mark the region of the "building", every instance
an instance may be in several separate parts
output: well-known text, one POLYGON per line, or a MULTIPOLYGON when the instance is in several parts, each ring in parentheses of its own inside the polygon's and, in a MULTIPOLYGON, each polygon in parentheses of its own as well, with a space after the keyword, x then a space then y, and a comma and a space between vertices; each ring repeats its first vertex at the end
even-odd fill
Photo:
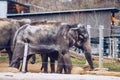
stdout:
POLYGON ((1 4, 0 11, 0 18, 6 18, 7 16, 7 14, 11 14, 24 13, 29 13, 30 12, 30 8, 29 5, 27 5, 17 2, 13 0, 0 0, 0 6, 1 4))
POLYGON ((7 17, 10 18, 15 18, 19 19, 25 17, 23 18, 28 18, 32 20, 33 21, 43 21, 45 20, 56 21, 70 23, 70 24, 73 23, 81 23, 87 25, 91 25, 92 29, 95 29, 92 32, 92 36, 95 37, 99 36, 98 35, 98 29, 100 25, 103 25, 104 26, 104 30, 106 30, 104 34, 104 36, 110 36, 111 32, 110 30, 111 28, 111 15, 116 13, 120 10, 116 8, 97 8, 95 9, 86 9, 74 10, 58 11, 42 12, 27 13, 21 14, 7 14, 7 17), (97 34, 94 34, 95 33, 97 34))
POLYGON ((22 3, 17 2, 13 0, 8 0, 7 5, 8 5, 7 10, 7 14, 11 14, 24 13, 29 13, 30 11, 30 6, 28 5, 26 5, 22 3))

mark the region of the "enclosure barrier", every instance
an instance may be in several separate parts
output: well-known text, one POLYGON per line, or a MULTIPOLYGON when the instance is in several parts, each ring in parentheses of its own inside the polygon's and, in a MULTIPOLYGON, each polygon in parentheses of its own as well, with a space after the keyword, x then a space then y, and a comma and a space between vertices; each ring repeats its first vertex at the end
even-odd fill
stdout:
POLYGON ((103 32, 104 26, 100 25, 99 28, 99 68, 103 68, 103 42, 104 38, 103 35, 104 33, 103 32))
POLYGON ((26 62, 27 58, 28 48, 28 43, 25 43, 24 54, 23 60, 22 71, 24 74, 25 70, 26 62))
MULTIPOLYGON (((104 31, 106 29, 106 31, 110 30, 109 31, 111 30, 109 29, 107 29, 105 28, 104 30, 104 26, 102 25, 100 25, 98 29, 99 33, 97 36, 98 36, 98 43, 97 43, 99 46, 98 45, 99 49, 98 47, 99 53, 98 51, 99 59, 99 68, 103 68, 103 64, 104 56, 103 57, 104 53, 104 46, 105 46, 107 45, 103 43, 105 43, 105 39, 104 36, 105 38, 104 31)), ((119 51, 118 53, 119 49, 118 51, 119 43, 118 45, 119 41, 118 38, 114 37, 114 38, 109 37, 108 39, 110 40, 106 43, 109 43, 108 48, 109 48, 108 55, 112 57, 110 58, 117 59, 118 55, 119 51)), ((94 29, 89 25, 87 25, 87 28, 89 36, 90 42, 92 42, 90 41, 95 42, 90 39, 93 37, 94 37, 92 33, 90 32, 95 31, 91 29, 94 29)), ((96 34, 95 32, 94 34, 96 34)), ((109 34, 108 36, 110 36, 109 34)), ((91 44, 92 47, 92 43, 91 44)), ((97 31, 97 28, 96 29, 97 31)))
POLYGON ((118 48, 118 39, 116 38, 114 38, 113 41, 114 46, 113 51, 113 55, 112 55, 114 59, 117 58, 118 48))
MULTIPOLYGON (((103 33, 104 26, 102 25, 100 25, 99 28, 99 68, 103 68, 103 42, 104 38, 103 33)), ((87 28, 89 36, 89 42, 91 42, 91 26, 89 25, 87 25, 87 28)), ((87 63, 86 62, 86 64, 87 64, 87 63)))

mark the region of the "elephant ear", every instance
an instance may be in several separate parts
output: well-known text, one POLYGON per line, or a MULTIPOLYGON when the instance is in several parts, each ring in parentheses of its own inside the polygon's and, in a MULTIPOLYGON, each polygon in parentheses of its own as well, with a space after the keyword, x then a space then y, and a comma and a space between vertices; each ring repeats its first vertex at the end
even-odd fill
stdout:
POLYGON ((76 30, 78 29, 71 29, 67 32, 69 33, 67 34, 69 39, 70 39, 71 42, 72 40, 72 44, 75 44, 78 37, 77 32, 76 30))
POLYGON ((69 29, 76 30, 77 30, 83 27, 83 24, 77 24, 72 26, 75 26, 72 28, 69 29))
POLYGON ((75 38, 76 37, 77 40, 79 36, 80 37, 83 38, 81 34, 83 32, 81 31, 85 29, 85 28, 83 24, 74 24, 76 25, 72 25, 72 28, 71 26, 70 31, 72 31, 71 35, 72 34, 75 38))

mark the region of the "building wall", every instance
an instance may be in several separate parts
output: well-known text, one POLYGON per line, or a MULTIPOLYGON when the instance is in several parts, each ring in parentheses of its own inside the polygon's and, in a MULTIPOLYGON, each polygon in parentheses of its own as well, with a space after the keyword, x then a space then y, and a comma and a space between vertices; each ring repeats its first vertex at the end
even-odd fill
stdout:
POLYGON ((22 18, 28 18, 32 20, 33 21, 42 21, 46 20, 53 21, 66 22, 70 24, 75 23, 81 23, 85 25, 85 26, 90 25, 91 25, 92 28, 91 29, 92 37, 98 37, 99 33, 99 26, 102 25, 104 26, 104 36, 110 36, 110 29, 111 19, 110 21, 111 12, 109 11, 99 11, 97 12, 78 12, 70 13, 54 14, 46 14, 36 15, 38 14, 34 15, 19 16, 11 17, 12 18, 19 18, 17 19, 22 18))
POLYGON ((7 16, 7 1, 6 0, 4 1, 0 1, 0 18, 6 18, 7 16))

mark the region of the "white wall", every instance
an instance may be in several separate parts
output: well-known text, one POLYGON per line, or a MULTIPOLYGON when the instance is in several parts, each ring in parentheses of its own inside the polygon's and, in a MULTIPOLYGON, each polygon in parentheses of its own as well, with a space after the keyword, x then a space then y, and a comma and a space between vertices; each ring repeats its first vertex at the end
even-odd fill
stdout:
POLYGON ((7 1, 0 1, 0 18, 6 18, 7 16, 7 1))

